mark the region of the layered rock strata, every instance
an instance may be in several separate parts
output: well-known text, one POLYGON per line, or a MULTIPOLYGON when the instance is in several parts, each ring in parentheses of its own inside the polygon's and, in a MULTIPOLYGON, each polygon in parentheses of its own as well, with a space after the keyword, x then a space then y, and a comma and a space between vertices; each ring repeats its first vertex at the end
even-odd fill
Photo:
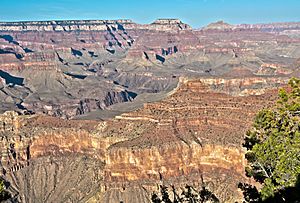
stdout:
POLYGON ((106 121, 90 121, 62 120, 57 118, 33 115, 29 116, 19 116, 15 113, 9 112, 2 115, 0 119, 1 151, 1 163, 3 175, 11 183, 10 190, 17 201, 24 202, 131 202, 150 202, 151 191, 157 191, 157 184, 175 185, 178 189, 186 184, 201 186, 201 176, 207 187, 215 193, 222 202, 232 202, 241 200, 241 194, 237 188, 238 181, 248 181, 244 174, 245 160, 242 145, 244 133, 251 125, 254 116, 258 110, 273 104, 276 98, 278 87, 286 83, 287 78, 250 77, 243 79, 221 79, 211 78, 190 80, 181 78, 178 87, 165 99, 159 102, 145 104, 143 108, 106 121))
MULTIPOLYGON (((0 23, 0 100, 0 113, 10 110, 14 110, 23 113, 30 113, 45 114, 69 119, 95 112, 113 109, 116 104, 137 101, 137 107, 143 104, 137 98, 149 98, 149 94, 157 93, 165 94, 175 86, 179 77, 205 77, 212 76, 216 77, 239 78, 254 76, 278 77, 298 75, 299 69, 300 39, 297 33, 300 29, 297 23, 286 23, 255 25, 248 25, 240 28, 221 22, 213 24, 206 29, 198 30, 193 29, 188 25, 177 19, 159 19, 150 24, 141 25, 128 20, 59 21, 0 23)), ((127 112, 123 107, 119 112, 127 112)))
POLYGON ((39 21, 33 22, 35 21, 21 22, 7 22, 9 23, 1 22, 0 25, 0 31, 67 31, 65 32, 74 31, 106 31, 109 26, 113 30, 117 29, 121 30, 128 29, 139 29, 162 30, 164 31, 169 30, 179 30, 192 29, 189 25, 183 23, 177 19, 162 19, 156 20, 153 24, 145 25, 137 24, 130 20, 126 19, 121 19, 119 20, 80 20, 58 21, 39 21))

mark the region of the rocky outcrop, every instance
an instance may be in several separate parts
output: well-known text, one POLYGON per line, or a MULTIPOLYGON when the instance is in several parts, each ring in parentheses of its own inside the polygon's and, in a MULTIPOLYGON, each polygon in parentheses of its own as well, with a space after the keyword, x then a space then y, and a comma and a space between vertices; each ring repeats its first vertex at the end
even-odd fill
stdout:
POLYGON ((203 28, 203 30, 230 30, 234 28, 234 25, 229 25, 231 24, 226 23, 223 21, 217 21, 219 22, 212 23, 203 28))
POLYGON ((286 79, 262 78, 257 77, 241 79, 218 79, 214 78, 200 79, 189 79, 181 78, 179 86, 165 99, 159 102, 145 104, 144 108, 117 117, 106 121, 88 121, 62 120, 57 118, 41 116, 19 116, 15 113, 9 112, 0 116, 1 154, 1 164, 4 176, 11 184, 10 190, 20 202, 63 202, 67 201, 84 202, 118 202, 122 201, 137 202, 150 202, 151 193, 157 189, 157 184, 172 184, 179 188, 187 184, 201 186, 201 175, 208 186, 219 197, 222 202, 233 202, 241 199, 241 194, 237 188, 237 183, 242 180, 249 181, 244 174, 245 160, 242 145, 244 132, 250 127, 254 115, 259 109, 271 105, 276 98, 277 91, 276 87, 285 83, 286 79), (78 191, 75 196, 74 190, 78 191))
POLYGON ((170 30, 174 31, 179 30, 192 30, 192 27, 187 24, 185 24, 181 21, 178 19, 159 19, 150 24, 149 28, 153 27, 157 30, 161 30, 166 31, 170 30))
POLYGON ((132 24, 134 23, 130 20, 89 20, 75 21, 69 20, 71 21, 39 21, 17 22, 4 22, 0 23, 0 30, 3 31, 58 31, 74 31, 78 30, 85 31, 102 31, 107 29, 107 25, 112 25, 118 27, 118 24, 123 25, 132 24))
POLYGON ((64 32, 77 31, 106 31, 108 28, 113 30, 136 29, 141 29, 160 30, 164 31, 168 30, 172 31, 174 30, 179 30, 192 29, 189 25, 183 23, 177 19, 160 19, 149 25, 141 25, 137 24, 130 20, 124 19, 118 20, 80 20, 58 21, 39 21, 17 22, 0 22, 0 31, 47 31, 45 32, 54 31, 60 31, 64 32))

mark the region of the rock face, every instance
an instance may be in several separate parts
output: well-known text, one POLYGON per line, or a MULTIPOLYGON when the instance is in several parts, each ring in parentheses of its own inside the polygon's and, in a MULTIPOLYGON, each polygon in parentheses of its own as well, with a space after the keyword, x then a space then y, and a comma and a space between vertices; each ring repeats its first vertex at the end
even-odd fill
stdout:
POLYGON ((157 184, 172 184, 179 188, 185 184, 194 184, 199 186, 201 175, 210 189, 215 192, 222 202, 232 202, 241 199, 241 194, 237 189, 237 183, 242 180, 249 181, 244 175, 244 151, 241 146, 244 132, 251 124, 253 117, 258 109, 271 105, 276 98, 276 87, 280 86, 286 82, 287 78, 257 78, 240 79, 217 79, 213 78, 188 80, 181 77, 178 87, 165 99, 159 102, 145 104, 142 109, 118 116, 114 119, 100 122, 94 121, 61 120, 57 118, 41 116, 20 116, 12 112, 7 112, 0 117, 1 153, 1 164, 4 176, 11 184, 10 190, 15 196, 16 201, 23 202, 112 202, 150 202, 151 193, 157 189, 157 184))
POLYGON ((192 30, 192 27, 187 24, 181 23, 183 22, 178 19, 159 19, 155 21, 148 27, 151 28, 152 26, 156 26, 157 27, 156 30, 164 30, 162 31, 173 30, 174 32, 174 27, 180 30, 192 30))
POLYGON ((298 23, 230 26, 223 22, 213 24, 211 29, 194 30, 189 26, 176 19, 160 19, 151 24, 140 25, 128 20, 60 21, 0 23, 0 111, 5 113, 0 116, 0 130, 1 172, 10 185, 9 189, 13 196, 12 202, 129 202, 133 203, 150 202, 151 193, 157 190, 157 185, 162 184, 173 185, 179 189, 186 184, 198 186, 205 183, 219 198, 222 202, 233 202, 241 199, 241 193, 236 189, 239 181, 249 181, 244 174, 244 151, 242 147, 243 135, 250 126, 254 116, 259 109, 271 105, 276 99, 277 89, 287 83, 289 77, 299 75, 300 36, 298 23), (200 181, 202 176, 204 183, 200 181))
POLYGON ((159 19, 150 24, 143 25, 137 24, 129 20, 56 21, 0 23, 0 100, 0 111, 13 110, 23 113, 37 113, 71 119, 95 111, 110 109, 117 104, 133 101, 137 98, 142 98, 146 95, 159 92, 164 94, 176 86, 179 76, 194 77, 220 76, 225 77, 240 77, 258 75, 271 76, 292 75, 299 71, 298 63, 300 48, 299 28, 298 23, 287 23, 256 25, 231 25, 221 22, 212 24, 209 29, 194 30, 188 25, 177 19, 159 19))
POLYGON ((130 20, 124 19, 118 20, 93 20, 61 21, 39 21, 33 22, 35 21, 27 22, 10 22, 6 23, 4 22, 0 22, 0 31, 47 31, 61 31, 65 32, 76 31, 106 31, 108 27, 114 30, 116 29, 120 30, 129 29, 129 30, 134 29, 141 29, 160 30, 164 31, 169 30, 183 30, 187 29, 191 30, 192 28, 188 25, 183 23, 177 19, 160 19, 149 25, 142 25, 134 23, 130 20))

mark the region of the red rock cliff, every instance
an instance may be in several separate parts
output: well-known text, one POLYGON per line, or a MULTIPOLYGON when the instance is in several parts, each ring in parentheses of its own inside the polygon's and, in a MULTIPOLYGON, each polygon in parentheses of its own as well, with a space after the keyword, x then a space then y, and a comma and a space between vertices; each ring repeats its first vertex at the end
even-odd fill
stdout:
MULTIPOLYGON (((43 163, 44 170, 56 174, 61 173, 67 166, 59 167, 62 163, 60 159, 73 160, 72 155, 88 157, 94 163, 102 163, 98 165, 87 165, 94 170, 89 177, 93 179, 91 186, 93 190, 72 198, 88 197, 90 202, 98 201, 105 202, 149 202, 150 193, 156 189, 156 185, 162 181, 166 184, 173 184, 178 187, 187 183, 199 185, 201 175, 210 189, 224 202, 231 202, 241 199, 241 194, 237 188, 237 183, 247 179, 244 175, 244 151, 241 146, 243 139, 243 135, 250 126, 254 115, 260 109, 271 104, 276 97, 276 91, 267 85, 264 92, 260 91, 255 92, 255 86, 264 82, 268 84, 283 84, 286 80, 272 79, 250 78, 246 79, 208 79, 190 80, 182 79, 179 87, 165 99, 160 102, 146 104, 144 108, 136 111, 118 116, 114 119, 102 122, 96 121, 68 121, 55 118, 39 116, 18 116, 12 113, 7 113, 1 116, 0 133, 2 141, 1 150, 1 163, 5 176, 14 186, 15 190, 20 193, 19 199, 27 203, 25 189, 31 191, 37 190, 36 199, 43 198, 43 193, 38 189, 33 189, 39 185, 30 185, 31 180, 24 171, 31 171, 33 177, 43 178, 37 163, 43 163), (244 93, 231 95, 226 93, 231 88, 244 93), (49 162, 57 164, 58 168, 51 169, 49 162), (245 94, 245 89, 253 89, 245 94), (18 178, 17 183, 13 180, 18 178)), ((42 186, 47 190, 52 187, 60 187, 61 183, 54 182, 42 186)), ((81 182, 71 187, 84 187, 81 182)), ((74 163, 82 163, 83 159, 75 159, 74 163)), ((63 190, 69 191, 67 185, 63 190)), ((50 195, 50 200, 56 199, 50 195)))

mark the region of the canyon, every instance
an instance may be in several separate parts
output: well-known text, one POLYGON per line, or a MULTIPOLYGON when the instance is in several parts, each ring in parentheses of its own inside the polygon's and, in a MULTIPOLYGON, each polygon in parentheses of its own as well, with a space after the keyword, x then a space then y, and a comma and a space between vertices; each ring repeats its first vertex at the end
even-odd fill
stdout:
POLYGON ((242 25, 234 26, 227 24, 231 29, 221 29, 225 22, 218 22, 200 30, 196 30, 176 19, 160 19, 148 25, 140 25, 129 20, 85 21, 57 21, 0 23, 0 61, 1 65, 0 80, 0 94, 1 102, 0 111, 13 110, 20 112, 32 112, 70 119, 98 110, 110 109, 110 105, 132 101, 137 97, 154 93, 167 92, 176 87, 179 77, 235 76, 240 77, 247 75, 258 75, 265 76, 294 74, 299 66, 299 48, 300 38, 294 35, 299 29, 299 23, 282 23, 266 25, 242 25))
POLYGON ((201 29, 195 29, 177 19, 160 19, 148 25, 137 24, 130 20, 58 21, 0 23, 0 137, 1 141, 0 174, 7 182, 12 202, 83 202, 134 203, 151 202, 151 195, 161 184, 172 185, 179 190, 187 184, 197 187, 206 186, 223 202, 241 202, 243 197, 237 186, 239 182, 254 182, 245 176, 245 150, 242 146, 244 135, 250 127, 257 112, 276 103, 278 89, 285 86, 290 78, 300 76, 300 23, 283 23, 248 25, 233 25, 220 21, 201 29))

